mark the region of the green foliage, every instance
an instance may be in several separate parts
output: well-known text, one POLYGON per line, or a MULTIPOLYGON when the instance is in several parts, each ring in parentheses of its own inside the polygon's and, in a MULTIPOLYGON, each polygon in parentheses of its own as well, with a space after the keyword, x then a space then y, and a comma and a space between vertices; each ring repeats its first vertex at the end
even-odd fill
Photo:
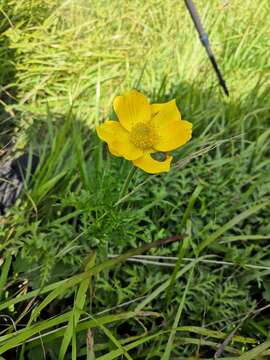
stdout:
POLYGON ((269 5, 268 0, 240 2, 198 1, 198 7, 231 94, 229 99, 224 99, 217 88, 214 74, 196 35, 183 2, 158 0, 126 2, 122 0, 114 7, 110 1, 3 1, 0 5, 1 107, 1 143, 6 144, 6 134, 12 132, 17 151, 25 149, 40 156, 40 163, 33 179, 27 178, 19 200, 0 221, 1 273, 0 277, 1 315, 0 351, 4 358, 36 359, 45 356, 64 358, 114 359, 122 356, 128 359, 186 359, 213 358, 216 351, 223 347, 222 358, 258 359, 269 356, 269 275, 270 271, 269 242, 270 233, 269 96, 268 23, 269 5), (91 129, 96 123, 109 115, 114 94, 135 86, 146 92, 153 102, 176 98, 183 117, 193 122, 194 130, 192 142, 175 152, 175 164, 170 173, 153 176, 137 171, 132 179, 126 197, 122 194, 131 166, 128 162, 110 155, 91 129), (182 250, 178 242, 150 250, 152 241, 176 235, 186 237, 182 250), (148 256, 125 261, 137 252, 140 244, 149 244, 148 256), (97 255, 95 267, 87 256, 94 251, 97 255), (106 258, 116 254, 125 254, 118 260, 106 258))

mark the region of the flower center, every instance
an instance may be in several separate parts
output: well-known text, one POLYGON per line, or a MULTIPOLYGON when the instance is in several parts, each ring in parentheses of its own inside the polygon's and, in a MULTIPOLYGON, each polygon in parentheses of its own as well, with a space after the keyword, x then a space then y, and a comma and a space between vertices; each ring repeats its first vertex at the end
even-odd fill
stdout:
POLYGON ((150 125, 143 123, 138 123, 132 127, 130 134, 130 141, 137 147, 144 150, 144 149, 148 149, 152 147, 154 143, 155 138, 155 134, 154 133, 153 128, 150 127, 150 125))

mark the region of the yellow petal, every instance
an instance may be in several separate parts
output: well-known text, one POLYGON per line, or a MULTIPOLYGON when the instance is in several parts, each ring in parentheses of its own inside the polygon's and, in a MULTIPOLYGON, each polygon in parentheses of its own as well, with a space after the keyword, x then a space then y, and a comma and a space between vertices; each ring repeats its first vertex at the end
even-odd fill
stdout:
POLYGON ((151 108, 149 103, 146 97, 142 94, 135 90, 127 92, 121 96, 117 96, 114 101, 113 106, 116 113, 121 124, 126 130, 130 131, 133 126, 138 123, 142 123, 150 121, 151 116, 151 108))
POLYGON ((170 164, 172 160, 172 156, 167 156, 167 158, 163 161, 158 161, 152 158, 150 154, 148 153, 138 159, 133 161, 133 164, 148 173, 153 174, 164 172, 168 172, 170 169, 170 164))
MULTIPOLYGON (((175 99, 165 103, 155 103, 150 105, 151 107, 151 113, 153 118, 158 113, 163 110, 167 110, 165 109, 172 106, 173 107, 175 107, 176 106, 175 99)), ((177 107, 176 108, 178 115, 180 118, 181 120, 181 115, 177 107)))
POLYGON ((153 118, 151 122, 155 130, 156 135, 156 141, 153 147, 158 151, 170 151, 175 149, 183 145, 189 141, 192 135, 192 124, 189 122, 181 119, 180 113, 174 100, 164 104, 154 104, 155 106, 152 105, 152 111, 156 111, 156 114, 153 118))
POLYGON ((192 125, 190 122, 181 120, 181 121, 170 122, 167 127, 160 127, 159 132, 157 139, 158 139, 154 147, 158 151, 165 151, 163 152, 171 151, 180 147, 187 143, 191 139, 192 133, 192 125))
POLYGON ((115 121, 107 120, 102 124, 96 127, 96 130, 99 137, 109 145, 109 149, 112 154, 118 156, 122 156, 128 160, 134 160, 138 158, 143 155, 143 151, 132 144, 129 139, 129 133, 123 128, 119 122, 115 121))
POLYGON ((109 150, 111 154, 117 157, 121 157, 121 156, 116 149, 115 149, 110 145, 108 145, 109 150))

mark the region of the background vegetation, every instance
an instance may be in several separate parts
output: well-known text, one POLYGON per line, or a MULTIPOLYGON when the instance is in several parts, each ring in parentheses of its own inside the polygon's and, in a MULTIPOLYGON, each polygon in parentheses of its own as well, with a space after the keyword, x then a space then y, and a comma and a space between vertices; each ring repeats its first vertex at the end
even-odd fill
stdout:
POLYGON ((0 134, 2 161, 26 151, 40 156, 40 164, 33 178, 27 173, 22 194, 16 204, 0 221, 1 252, 0 307, 1 314, 0 355, 5 359, 211 359, 215 358, 266 359, 270 356, 269 328, 270 270, 269 243, 270 234, 269 129, 269 27, 267 23, 270 5, 268 0, 220 1, 196 2, 230 92, 230 98, 224 97, 182 1, 158 1, 61 0, 0 0, 0 95, 0 134), (111 157, 92 131, 95 124, 110 115, 113 96, 134 87, 140 89, 153 101, 164 101, 175 97, 183 116, 194 124, 193 140, 175 153, 176 161, 171 173, 152 176, 138 171, 125 198, 120 195, 131 165, 121 159, 111 157), (184 240, 152 248, 151 242, 180 235, 184 240), (139 247, 146 244, 151 249, 146 253, 139 247), (115 259, 118 254, 127 254, 115 259))

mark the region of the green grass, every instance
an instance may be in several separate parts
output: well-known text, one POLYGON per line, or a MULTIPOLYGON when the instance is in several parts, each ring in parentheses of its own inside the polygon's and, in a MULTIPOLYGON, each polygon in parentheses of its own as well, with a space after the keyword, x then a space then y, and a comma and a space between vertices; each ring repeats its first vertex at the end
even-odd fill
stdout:
POLYGON ((270 264, 269 249, 270 229, 269 92, 270 84, 268 15, 270 8, 268 0, 227 1, 196 1, 219 64, 230 91, 230 98, 224 97, 182 1, 112 1, 1 0, 0 5, 0 38, 1 146, 8 146, 8 157, 25 149, 40 155, 41 161, 32 181, 27 180, 19 200, 0 221, 0 295, 1 299, 0 354, 4 359, 213 359, 216 351, 224 359, 267 359, 270 353, 269 334, 270 264), (192 142, 175 152, 175 163, 170 173, 152 176, 136 171, 126 196, 123 191, 131 166, 128 162, 109 155, 92 130, 95 124, 110 116, 113 96, 134 87, 140 88, 153 101, 164 101, 175 97, 184 118, 190 120, 194 126, 192 142), (153 248, 151 242, 177 235, 186 239, 153 248))

